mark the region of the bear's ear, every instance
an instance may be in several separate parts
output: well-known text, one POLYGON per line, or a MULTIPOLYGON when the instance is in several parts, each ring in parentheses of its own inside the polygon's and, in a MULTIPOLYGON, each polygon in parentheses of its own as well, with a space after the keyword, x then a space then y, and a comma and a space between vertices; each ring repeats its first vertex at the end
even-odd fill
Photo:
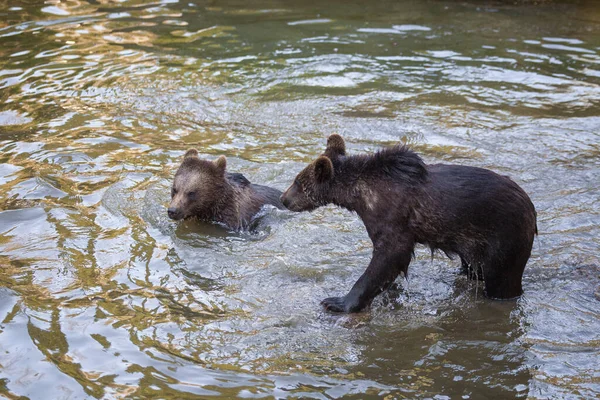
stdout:
POLYGON ((184 156, 184 160, 185 158, 194 157, 198 157, 198 151, 195 149, 188 149, 184 156))
POLYGON ((314 167, 314 175, 317 182, 321 184, 326 182, 333 178, 334 174, 334 170, 333 165, 331 161, 328 157, 324 156, 319 156, 315 162, 314 167))
POLYGON ((344 156, 346 155, 346 151, 344 139, 340 135, 336 134, 333 134, 328 137, 327 142, 327 146, 325 152, 329 157, 344 156))
POLYGON ((224 155, 220 155, 215 161, 212 161, 219 171, 224 173, 226 168, 227 161, 225 156, 224 155))

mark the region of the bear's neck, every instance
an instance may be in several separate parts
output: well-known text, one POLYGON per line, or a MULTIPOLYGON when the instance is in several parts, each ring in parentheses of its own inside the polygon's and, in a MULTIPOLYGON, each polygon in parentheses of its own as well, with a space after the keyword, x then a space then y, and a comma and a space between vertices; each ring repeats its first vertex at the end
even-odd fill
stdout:
POLYGON ((388 190, 388 187, 382 187, 371 181, 365 177, 348 177, 357 179, 353 180, 348 180, 341 175, 335 184, 332 193, 331 203, 356 213, 363 222, 371 240, 375 244, 384 236, 381 231, 385 229, 385 224, 382 224, 393 205, 389 199, 382 195, 381 190, 388 190))
POLYGON ((328 202, 357 213, 370 231, 370 225, 379 225, 378 220, 390 213, 392 207, 399 202, 409 202, 409 193, 413 192, 402 183, 364 172, 354 164, 347 165, 343 162, 336 166, 334 179, 330 188, 328 202))
POLYGON ((349 210, 355 212, 362 218, 376 207, 376 197, 374 184, 360 174, 352 173, 347 173, 348 170, 352 171, 352 169, 347 169, 343 167, 336 171, 333 183, 331 187, 329 202, 349 210))
POLYGON ((414 185, 404 181, 410 181, 410 178, 390 177, 379 168, 371 168, 363 162, 369 158, 355 159, 348 157, 337 161, 334 165, 334 177, 332 183, 322 196, 327 203, 331 203, 357 213, 365 225, 370 237, 374 243, 385 237, 384 232, 388 231, 387 224, 381 222, 391 218, 398 224, 405 224, 407 228, 411 223, 411 215, 417 213, 422 206, 418 201, 428 197, 418 193, 426 191, 425 185, 414 185))

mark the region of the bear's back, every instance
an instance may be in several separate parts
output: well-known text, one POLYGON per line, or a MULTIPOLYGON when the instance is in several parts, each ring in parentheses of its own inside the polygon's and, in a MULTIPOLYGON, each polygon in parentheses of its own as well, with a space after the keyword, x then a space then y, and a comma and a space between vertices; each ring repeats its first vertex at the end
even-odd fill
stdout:
POLYGON ((262 198, 263 204, 269 204, 274 206, 280 209, 285 209, 284 205, 282 204, 281 199, 282 192, 277 189, 266 186, 254 184, 251 184, 251 186, 259 197, 262 198))
POLYGON ((272 205, 280 209, 285 209, 280 199, 282 192, 277 189, 262 185, 252 184, 242 173, 227 173, 227 178, 231 184, 235 185, 238 189, 250 191, 250 195, 260 208, 261 207, 266 204, 272 205))
POLYGON ((513 180, 506 176, 500 175, 490 170, 476 167, 445 164, 428 165, 429 181, 426 186, 426 190, 438 203, 437 207, 453 226, 457 226, 467 223, 493 230, 504 228, 516 224, 528 224, 527 231, 531 231, 531 236, 536 229, 535 224, 536 215, 535 208, 528 195, 513 180))

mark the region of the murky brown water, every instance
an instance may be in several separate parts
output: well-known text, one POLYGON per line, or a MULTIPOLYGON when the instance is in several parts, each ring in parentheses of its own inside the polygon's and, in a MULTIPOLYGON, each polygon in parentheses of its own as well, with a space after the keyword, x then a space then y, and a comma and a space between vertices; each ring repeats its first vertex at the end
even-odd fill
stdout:
POLYGON ((600 7, 596 0, 513 6, 505 3, 407 0, 369 2, 197 1, 51 1, 0 1, 0 395, 36 398, 198 397, 337 398, 596 398, 600 393, 600 7), (254 234, 236 234, 197 222, 174 223, 165 216, 170 180, 184 150, 195 145, 205 156, 228 155, 230 170, 244 172, 251 180, 284 189, 306 162, 321 152, 328 133, 344 134, 351 152, 366 151, 397 141, 411 142, 429 162, 448 161, 491 168, 514 177, 530 194, 538 210, 539 235, 525 273, 524 296, 517 302, 489 301, 481 296, 482 287, 458 274, 458 263, 420 249, 406 280, 377 300, 369 312, 353 316, 329 315, 319 308, 321 298, 345 293, 369 263, 371 244, 357 216, 331 207, 302 215, 267 209, 254 234))

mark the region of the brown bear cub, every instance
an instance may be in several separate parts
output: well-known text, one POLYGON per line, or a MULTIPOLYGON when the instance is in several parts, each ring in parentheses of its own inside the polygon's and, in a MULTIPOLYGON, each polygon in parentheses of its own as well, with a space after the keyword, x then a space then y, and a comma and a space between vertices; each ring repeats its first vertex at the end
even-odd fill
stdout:
POLYGON ((485 169, 466 166, 440 164, 426 165, 418 155, 403 145, 380 150, 373 155, 346 155, 345 144, 341 136, 333 135, 328 138, 326 151, 297 175, 294 182, 281 197, 283 204, 292 211, 308 211, 331 203, 357 213, 362 220, 373 243, 373 256, 367 269, 345 296, 328 298, 322 301, 324 308, 334 312, 357 312, 368 306, 376 296, 388 288, 401 272, 406 274, 416 243, 428 245, 432 250, 439 249, 449 256, 458 255, 464 268, 484 279, 486 296, 496 299, 510 299, 522 294, 522 275, 531 252, 534 236, 537 232, 535 208, 527 194, 509 178, 485 169))
POLYGON ((253 218, 266 203, 281 209, 284 208, 280 200, 281 191, 266 186, 251 184, 242 174, 226 172, 226 157, 220 156, 215 162, 199 159, 196 149, 190 149, 185 153, 183 161, 175 175, 171 193, 171 200, 168 210, 168 215, 171 219, 178 220, 193 217, 206 221, 219 223, 233 230, 239 230, 247 228, 253 218))

